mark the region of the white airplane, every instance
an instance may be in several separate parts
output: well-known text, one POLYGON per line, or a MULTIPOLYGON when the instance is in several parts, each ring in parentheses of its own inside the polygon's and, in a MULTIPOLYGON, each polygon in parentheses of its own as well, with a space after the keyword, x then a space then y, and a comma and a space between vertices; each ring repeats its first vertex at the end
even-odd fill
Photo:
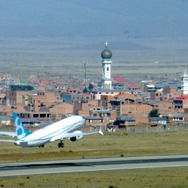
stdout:
POLYGON ((28 131, 23 125, 20 119, 17 114, 13 112, 12 116, 13 116, 14 123, 16 128, 16 132, 0 132, 0 135, 6 135, 14 137, 18 137, 17 138, 16 140, 7 140, 9 139, 0 140, 0 142, 10 142, 15 144, 16 145, 24 147, 44 147, 45 144, 53 141, 60 140, 59 144, 58 142, 58 147, 64 147, 63 139, 68 138, 73 142, 77 140, 82 138, 83 136, 88 135, 99 133, 103 136, 103 133, 100 126, 99 131, 89 132, 85 132, 85 133, 80 130, 83 126, 85 122, 85 119, 81 116, 76 115, 68 117, 64 119, 49 125, 33 132, 28 131))

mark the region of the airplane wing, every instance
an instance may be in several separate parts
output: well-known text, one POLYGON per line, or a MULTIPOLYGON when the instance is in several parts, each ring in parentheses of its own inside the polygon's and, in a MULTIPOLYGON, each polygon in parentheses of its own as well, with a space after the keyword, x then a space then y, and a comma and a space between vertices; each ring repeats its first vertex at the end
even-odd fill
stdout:
POLYGON ((87 132, 76 131, 69 133, 65 133, 64 138, 68 138, 73 137, 83 136, 95 134, 99 133, 99 131, 87 132))
POLYGON ((15 143, 15 140, 2 139, 4 140, 0 140, 0 142, 4 142, 15 143))
POLYGON ((95 131, 88 132, 76 131, 68 133, 67 132, 67 137, 81 136, 90 135, 100 133, 98 134, 104 135, 102 131, 102 127, 100 125, 99 130, 95 131))
POLYGON ((16 132, 10 132, 0 131, 0 135, 5 135, 15 137, 17 136, 16 132))
POLYGON ((83 132, 79 130, 73 132, 69 132, 65 133, 62 135, 61 135, 54 137, 50 140, 51 142, 57 140, 61 139, 62 140, 65 138, 78 137, 82 137, 88 135, 97 134, 98 133, 102 135, 103 135, 102 128, 100 127, 101 128, 97 131, 89 132, 83 132))
MULTIPOLYGON (((5 135, 14 137, 17 136, 16 132, 10 132, 0 131, 0 135, 5 135)), ((3 139, 1 139, 0 142, 4 142, 15 143, 15 140, 3 139)))

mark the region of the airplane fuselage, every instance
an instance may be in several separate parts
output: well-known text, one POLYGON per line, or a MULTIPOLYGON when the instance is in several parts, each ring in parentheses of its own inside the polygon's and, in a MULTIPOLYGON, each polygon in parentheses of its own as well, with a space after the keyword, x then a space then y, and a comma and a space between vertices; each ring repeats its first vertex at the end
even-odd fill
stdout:
POLYGON ((84 125, 85 121, 83 117, 79 116, 72 116, 67 118, 52 124, 41 129, 37 130, 29 135, 21 139, 16 141, 15 144, 24 147, 33 147, 42 146, 51 141, 54 141, 63 138, 63 135, 67 133, 72 132, 75 130, 79 129, 84 125))

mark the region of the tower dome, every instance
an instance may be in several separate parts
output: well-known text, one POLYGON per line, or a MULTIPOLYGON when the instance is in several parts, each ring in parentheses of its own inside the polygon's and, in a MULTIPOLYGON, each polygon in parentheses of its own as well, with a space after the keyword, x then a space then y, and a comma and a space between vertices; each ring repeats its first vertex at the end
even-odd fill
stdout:
POLYGON ((108 48, 108 43, 106 43, 106 47, 101 53, 102 60, 103 59, 111 59, 112 55, 112 53, 108 48))

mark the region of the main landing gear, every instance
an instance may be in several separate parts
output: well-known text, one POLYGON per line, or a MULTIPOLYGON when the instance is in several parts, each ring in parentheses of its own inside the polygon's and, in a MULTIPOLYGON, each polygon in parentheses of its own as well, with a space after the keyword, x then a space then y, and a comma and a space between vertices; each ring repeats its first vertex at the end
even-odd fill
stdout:
POLYGON ((63 144, 62 139, 59 144, 58 142, 58 147, 61 148, 65 147, 64 146, 64 142, 63 144))

